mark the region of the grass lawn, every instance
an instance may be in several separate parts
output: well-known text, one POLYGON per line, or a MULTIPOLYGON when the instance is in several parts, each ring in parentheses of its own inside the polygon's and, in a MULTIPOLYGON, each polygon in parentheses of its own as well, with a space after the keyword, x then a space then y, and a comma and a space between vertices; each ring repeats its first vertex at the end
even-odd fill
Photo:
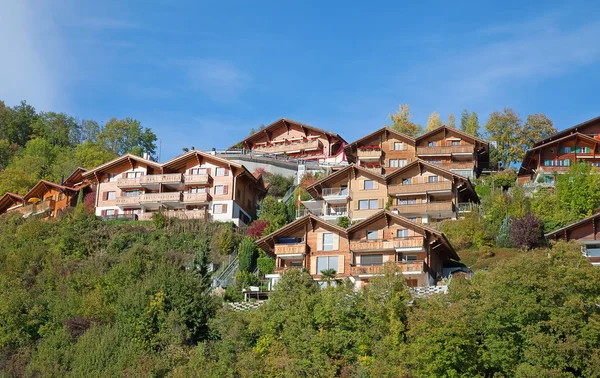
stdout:
POLYGON ((509 248, 490 248, 489 250, 493 252, 495 256, 489 257, 483 257, 484 251, 478 248, 471 248, 463 250, 457 252, 461 259, 462 263, 469 267, 474 271, 478 270, 487 269, 501 261, 515 257, 521 253, 519 249, 509 248))

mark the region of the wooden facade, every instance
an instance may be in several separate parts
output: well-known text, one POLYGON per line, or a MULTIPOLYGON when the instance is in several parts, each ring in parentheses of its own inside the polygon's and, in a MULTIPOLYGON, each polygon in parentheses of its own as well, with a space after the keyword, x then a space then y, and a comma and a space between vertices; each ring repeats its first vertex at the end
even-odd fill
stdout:
POLYGON ((41 180, 22 197, 11 193, 5 194, 0 200, 0 214, 17 212, 23 215, 23 217, 38 216, 45 218, 55 218, 64 214, 70 208, 75 206, 80 192, 80 188, 74 188, 57 184, 45 180, 41 180))
POLYGON ((387 127, 378 130, 349 144, 345 148, 348 162, 376 171, 381 174, 388 174, 419 159, 424 160, 466 177, 478 176, 484 169, 489 168, 489 147, 487 142, 453 128, 444 126, 416 138, 405 135, 387 127))
POLYGON ((345 160, 344 152, 343 148, 346 143, 344 139, 337 134, 292 120, 282 118, 246 138, 235 146, 240 146, 254 154, 267 155, 278 155, 296 159, 310 160, 322 162, 340 163, 345 160))
POLYGON ((582 252, 585 253, 589 261, 595 265, 600 265, 600 213, 597 213, 589 217, 554 231, 545 235, 548 240, 563 240, 567 241, 576 240, 582 243, 582 252))
POLYGON ((437 231, 390 212, 383 210, 347 229, 340 228, 312 215, 303 217, 257 241, 258 246, 276 259, 276 275, 290 269, 307 269, 317 281, 321 280, 323 269, 334 269, 337 277, 346 277, 352 280, 358 289, 368 282, 371 277, 383 274, 387 266, 396 267, 406 278, 409 286, 429 286, 441 277, 444 261, 450 259, 459 260, 458 256, 444 235, 437 231))
MULTIPOLYGON (((472 210, 472 205, 480 202, 469 179, 425 161, 417 160, 384 176, 353 164, 332 174, 306 188, 315 200, 302 202, 309 212, 326 220, 333 220, 345 215, 353 220, 365 219, 386 208, 420 223, 433 223, 448 219, 455 219, 463 212, 472 210)), ((300 211, 299 216, 305 215, 300 211)))
POLYGON ((84 173, 84 177, 93 181, 96 186, 96 214, 109 219, 118 216, 131 216, 140 219, 151 219, 153 213, 160 211, 169 216, 187 219, 212 219, 220 221, 232 221, 238 225, 248 224, 255 215, 257 202, 265 196, 265 189, 262 177, 253 175, 240 165, 204 152, 191 151, 161 164, 129 154, 84 173))

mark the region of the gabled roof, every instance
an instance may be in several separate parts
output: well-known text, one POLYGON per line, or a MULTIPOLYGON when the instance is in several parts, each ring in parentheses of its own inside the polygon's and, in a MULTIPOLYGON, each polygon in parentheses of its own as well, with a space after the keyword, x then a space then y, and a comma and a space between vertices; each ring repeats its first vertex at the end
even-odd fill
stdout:
POLYGON ((306 189, 313 197, 318 196, 318 192, 317 187, 321 186, 329 182, 334 182, 350 172, 353 172, 356 176, 356 172, 360 172, 370 177, 373 177, 380 180, 385 180, 385 176, 373 172, 361 167, 354 164, 351 164, 339 170, 334 173, 329 175, 322 179, 315 182, 306 188, 306 189))
POLYGON ((187 152, 169 160, 161 165, 163 168, 178 169, 185 165, 186 162, 190 160, 196 160, 200 164, 201 159, 208 159, 222 164, 225 166, 231 167, 242 168, 242 165, 239 164, 212 154, 197 150, 192 150, 187 152))
POLYGON ((111 168, 120 164, 126 161, 132 162, 133 161, 139 162, 157 168, 161 168, 161 165, 159 163, 128 153, 112 160, 108 162, 83 173, 83 177, 92 177, 96 173, 111 168))
POLYGON ((16 204, 21 203, 21 205, 23 201, 23 197, 19 195, 13 193, 7 192, 1 197, 0 198, 0 213, 2 213, 16 204))
POLYGON ((445 246, 448 250, 450 257, 458 261, 460 258, 444 234, 421 223, 414 222, 400 215, 391 212, 387 210, 381 210, 370 217, 355 224, 348 228, 346 231, 349 235, 368 226, 373 223, 381 219, 386 218, 395 220, 403 226, 416 231, 420 231, 421 234, 425 235, 428 233, 437 238, 439 242, 445 246))
POLYGON ((394 130, 387 126, 385 126, 365 136, 358 139, 353 142, 348 144, 345 148, 350 148, 350 147, 358 144, 363 141, 371 138, 386 132, 393 135, 402 140, 406 140, 413 145, 415 144, 415 138, 394 130))
POLYGON ((67 186, 71 186, 82 181, 84 172, 87 172, 87 169, 81 167, 77 167, 74 172, 69 175, 63 182, 63 185, 67 186))
POLYGON ((68 191, 71 192, 77 192, 78 189, 71 188, 44 180, 40 180, 32 189, 23 196, 23 201, 26 202, 30 199, 36 196, 40 196, 41 195, 51 188, 58 190, 62 192, 68 191))
POLYGON ((312 130, 316 132, 334 137, 340 140, 341 142, 346 143, 343 137, 336 133, 330 132, 326 130, 305 124, 300 122, 284 118, 282 118, 276 121, 244 139, 236 144, 241 144, 245 142, 251 142, 258 139, 262 138, 265 133, 282 126, 295 125, 300 127, 308 131, 312 130))
POLYGON ((296 231, 309 225, 313 227, 317 224, 330 230, 339 232, 346 236, 346 229, 339 227, 311 214, 305 216, 294 221, 287 225, 256 241, 256 245, 265 251, 270 253, 272 248, 271 245, 274 244, 275 238, 284 237, 292 232, 296 231), (269 242, 273 243, 269 244, 269 242))
POLYGON ((596 123, 600 123, 600 117, 597 117, 581 123, 566 129, 558 132, 546 138, 540 140, 535 143, 534 146, 541 145, 562 137, 569 134, 580 132, 582 131, 581 129, 596 123))
POLYGON ((464 138, 481 143, 487 146, 489 142, 464 132, 458 129, 449 127, 445 125, 443 125, 431 131, 417 137, 416 140, 418 142, 422 140, 432 136, 441 131, 446 130, 454 132, 460 135, 464 138))
POLYGON ((547 238, 555 238, 559 236, 560 236, 560 234, 573 229, 577 228, 578 226, 585 225, 586 223, 594 221, 596 219, 600 218, 600 212, 593 214, 593 215, 578 221, 556 230, 545 234, 546 239, 547 238))

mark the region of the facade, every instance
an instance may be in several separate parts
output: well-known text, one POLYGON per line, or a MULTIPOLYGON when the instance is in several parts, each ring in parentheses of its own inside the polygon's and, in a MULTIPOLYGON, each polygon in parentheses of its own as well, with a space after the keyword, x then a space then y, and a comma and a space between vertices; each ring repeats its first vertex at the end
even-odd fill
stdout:
POLYGON ((309 213, 329 221, 336 221, 339 217, 346 216, 354 221, 368 218, 383 209, 387 209, 421 223, 434 223, 448 219, 457 219, 461 213, 470 211, 479 200, 469 179, 422 160, 416 160, 384 176, 353 164, 334 173, 316 182, 307 188, 314 200, 301 202, 306 209, 299 211, 299 218, 309 213))
POLYGON ((345 161, 344 148, 346 141, 337 134, 295 121, 283 118, 246 138, 233 147, 240 146, 254 154, 268 156, 284 156, 288 158, 335 164, 345 161))
POLYGON ((126 217, 149 221, 154 213, 160 211, 167 216, 185 219, 210 219, 218 221, 232 221, 237 225, 248 224, 254 216, 257 202, 266 194, 261 176, 255 177, 242 166, 210 154, 198 151, 191 151, 162 164, 128 154, 84 173, 83 177, 92 181, 96 187, 96 214, 106 219, 126 217))
POLYGON ((26 218, 30 216, 42 216, 45 218, 55 218, 66 212, 68 208, 75 206, 81 189, 61 185, 47 181, 41 180, 30 190, 23 197, 10 193, 6 193, 0 200, 0 214, 17 212, 21 214, 26 218))
POLYGON ((577 240, 583 244, 582 251, 587 257, 590 262, 594 265, 600 266, 600 213, 596 213, 596 214, 567 226, 552 232, 545 235, 548 240, 566 240, 564 241, 577 240))
POLYGON ((381 174, 388 174, 418 159, 426 161, 466 177, 478 177, 484 170, 489 169, 489 143, 453 128, 443 126, 416 138, 405 135, 387 127, 381 129, 347 145, 345 149, 348 162, 353 163, 381 174))
POLYGON ((435 230, 388 211, 383 210, 345 230, 320 218, 309 214, 257 241, 257 245, 276 260, 276 273, 268 277, 274 281, 278 280, 281 273, 289 269, 307 269, 316 281, 321 281, 323 270, 334 269, 337 277, 348 277, 354 284, 357 289, 367 284, 372 277, 383 274, 386 265, 396 266, 407 279, 407 284, 412 287, 433 285, 441 277, 444 261, 451 259, 459 260, 458 256, 444 235, 435 230))
POLYGON ((524 184, 541 186, 554 185, 555 175, 568 171, 569 167, 577 161, 584 161, 594 166, 600 166, 600 117, 598 117, 557 133, 547 138, 536 142, 532 148, 527 151, 518 173, 518 182, 524 184))

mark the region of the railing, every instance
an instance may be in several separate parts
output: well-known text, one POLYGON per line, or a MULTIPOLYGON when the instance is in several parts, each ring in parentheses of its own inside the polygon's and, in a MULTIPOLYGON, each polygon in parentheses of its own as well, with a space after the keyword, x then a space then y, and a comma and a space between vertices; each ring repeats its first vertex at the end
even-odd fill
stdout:
POLYGON ((183 196, 183 202, 188 203, 197 203, 210 202, 212 198, 211 197, 208 193, 184 193, 183 196))
POLYGON ((102 218, 104 221, 119 220, 124 220, 133 221, 138 219, 138 218, 137 214, 115 214, 111 215, 103 215, 102 218))
POLYGON ((212 177, 208 174, 204 175, 200 175, 186 174, 184 176, 184 180, 186 184, 193 184, 208 185, 212 181, 212 177))
POLYGON ((299 243, 295 244, 275 244, 275 255, 297 254, 305 254, 306 252, 306 244, 304 243, 299 243))
MULTIPOLYGON (((190 219, 208 219, 210 214, 205 210, 168 210, 161 213, 167 218, 190 219)), ((146 213, 137 214, 137 220, 152 220, 153 215, 158 212, 144 212, 146 213)))
POLYGON ((323 147, 321 140, 311 140, 313 141, 299 142, 292 142, 288 144, 283 143, 279 145, 274 145, 262 147, 263 146, 257 146, 253 148, 253 151, 259 152, 272 153, 280 153, 294 151, 299 150, 314 149, 318 149, 323 147))
POLYGON ((385 271, 386 265, 389 266, 396 267, 402 272, 410 272, 421 273, 425 272, 426 268, 424 261, 412 261, 410 262, 387 262, 383 264, 379 265, 370 265, 362 266, 359 264, 354 265, 350 267, 350 274, 353 275, 376 274, 383 274, 385 271))
POLYGON ((459 213, 461 213, 472 212, 472 211, 477 209, 478 207, 478 205, 471 202, 467 202, 469 203, 458 203, 457 205, 457 209, 459 213))
POLYGON ((304 262, 302 266, 293 266, 291 265, 287 266, 283 266, 275 267, 275 273, 282 273, 286 271, 288 271, 292 269, 305 269, 304 262))
POLYGON ((324 214, 322 209, 316 209, 312 210, 308 209, 298 209, 296 213, 296 217, 299 218, 303 217, 307 215, 311 214, 315 216, 323 216, 323 214, 324 214))
POLYGON ((20 212, 21 214, 34 213, 39 213, 54 209, 55 207, 56 201, 54 200, 48 200, 44 201, 41 201, 37 203, 27 205, 16 209, 16 211, 20 212))
POLYGON ((441 211, 453 211, 453 206, 452 202, 448 201, 449 202, 433 202, 418 204, 401 204, 393 205, 392 208, 402 214, 413 213, 421 213, 441 211))
POLYGON ((461 153, 474 153, 474 146, 466 145, 462 146, 446 146, 424 147, 417 147, 417 155, 434 155, 443 154, 448 155, 446 154, 461 153))
POLYGON ((347 207, 337 207, 333 208, 327 208, 327 209, 324 216, 331 217, 348 216, 348 212, 347 207))
POLYGON ((417 237, 395 238, 393 242, 394 248, 398 249, 399 248, 410 248, 423 247, 424 242, 423 237, 417 237))
POLYGON ((445 169, 447 170, 460 169, 473 169, 474 167, 474 163, 472 162, 462 162, 442 163, 434 163, 430 162, 430 163, 445 169))
POLYGON ((141 177, 137 177, 133 178, 121 178, 117 180, 117 186, 120 187, 136 187, 141 185, 141 177))
POLYGON ((322 196, 325 197, 346 197, 349 195, 349 191, 347 188, 343 189, 339 188, 324 188, 322 191, 322 196))
POLYGON ((437 182, 433 182, 405 184, 394 184, 388 186, 388 190, 391 195, 394 195, 406 193, 423 193, 433 191, 452 190, 452 182, 448 181, 441 181, 437 182))
POLYGON ((117 206, 122 205, 135 205, 139 204, 140 200, 140 196, 136 196, 129 196, 117 197, 116 202, 117 206))
POLYGON ((378 167, 374 167, 362 166, 361 164, 361 168, 366 169, 368 171, 373 172, 378 174, 382 174, 382 169, 384 168, 380 166, 378 167))
POLYGON ((140 184, 144 185, 145 184, 149 184, 172 183, 179 183, 183 182, 183 175, 180 173, 175 173, 171 174, 147 175, 140 177, 140 184))
POLYGON ((180 201, 182 196, 180 192, 165 192, 163 193, 152 193, 144 194, 139 196, 139 203, 152 202, 173 202, 180 201))
POLYGON ((357 154, 357 155, 359 159, 372 158, 376 158, 376 159, 381 157, 382 153, 381 149, 358 149, 357 154))
POLYGON ((368 240, 364 241, 350 241, 350 249, 354 251, 370 251, 385 250, 394 249, 394 242, 390 240, 368 240))

